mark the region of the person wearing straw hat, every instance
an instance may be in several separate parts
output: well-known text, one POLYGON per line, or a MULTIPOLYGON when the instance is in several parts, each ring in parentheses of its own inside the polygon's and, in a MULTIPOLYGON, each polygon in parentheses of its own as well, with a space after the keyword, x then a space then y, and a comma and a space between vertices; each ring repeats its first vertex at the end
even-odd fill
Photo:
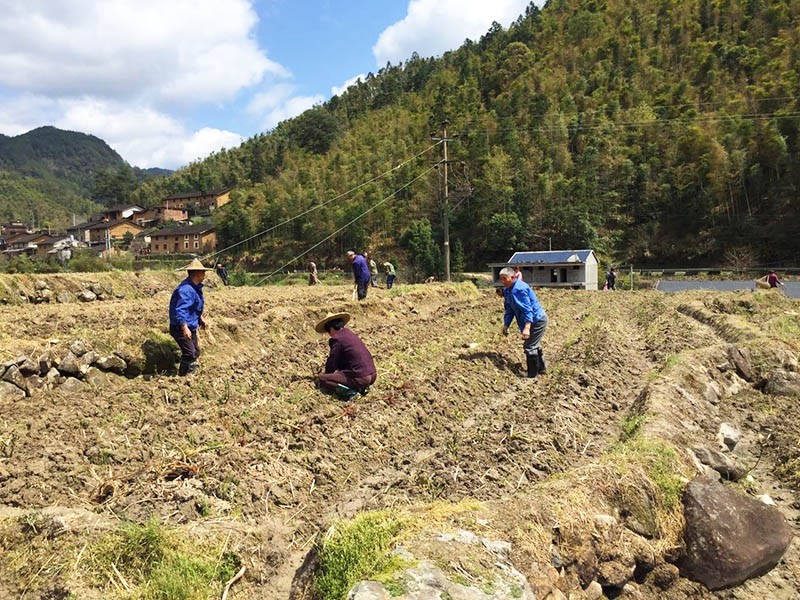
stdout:
POLYGON ((187 276, 175 289, 172 294, 169 307, 170 333, 177 343, 181 351, 181 356, 178 374, 182 376, 188 375, 196 370, 200 351, 198 343, 197 331, 198 327, 206 327, 206 321, 203 315, 204 304, 203 283, 207 271, 213 270, 205 267, 199 259, 195 259, 186 266, 187 276))
POLYGON ((376 380, 377 374, 372 356, 360 338, 350 329, 345 327, 352 317, 347 313, 341 312, 327 315, 316 324, 315 329, 318 333, 327 333, 330 337, 329 341, 330 351, 325 366, 325 370, 317 376, 318 385, 323 392, 333 394, 348 400, 359 394, 365 395, 368 389, 376 380))

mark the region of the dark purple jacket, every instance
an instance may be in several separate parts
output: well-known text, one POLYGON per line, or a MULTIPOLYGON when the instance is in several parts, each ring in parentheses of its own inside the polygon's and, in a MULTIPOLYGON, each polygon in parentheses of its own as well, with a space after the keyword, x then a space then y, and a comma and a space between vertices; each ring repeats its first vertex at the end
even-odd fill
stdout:
POLYGON ((357 283, 365 283, 370 282, 371 279, 369 267, 366 258, 362 255, 358 253, 352 263, 352 267, 354 279, 357 283))
POLYGON ((325 366, 325 373, 340 371, 351 377, 367 377, 376 373, 372 356, 360 338, 351 330, 345 327, 333 335, 329 341, 330 353, 325 366))

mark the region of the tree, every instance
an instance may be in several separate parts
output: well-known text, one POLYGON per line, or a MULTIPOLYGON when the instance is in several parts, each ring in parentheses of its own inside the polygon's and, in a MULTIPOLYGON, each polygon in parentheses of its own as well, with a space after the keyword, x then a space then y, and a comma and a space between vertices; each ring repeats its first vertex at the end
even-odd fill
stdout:
POLYGON ((441 258, 438 247, 434 241, 430 221, 423 219, 412 221, 410 226, 406 229, 400 239, 400 245, 408 252, 408 261, 411 266, 414 280, 419 280, 429 276, 437 274, 441 258))

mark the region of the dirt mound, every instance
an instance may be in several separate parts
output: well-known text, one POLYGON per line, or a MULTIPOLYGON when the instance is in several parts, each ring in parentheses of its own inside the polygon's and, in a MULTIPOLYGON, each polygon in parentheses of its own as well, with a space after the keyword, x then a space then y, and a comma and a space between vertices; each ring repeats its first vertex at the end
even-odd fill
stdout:
MULTIPOLYGON (((392 291, 374 290, 364 303, 351 303, 349 286, 220 288, 207 291, 208 332, 201 333, 201 369, 191 380, 162 375, 115 380, 115 386, 23 399, 2 408, 13 418, 0 421, 0 502, 34 516, 46 507, 60 506, 140 523, 155 519, 190 538, 199 530, 236 551, 248 568, 237 597, 287 597, 292 575, 319 534, 335 517, 351 517, 363 511, 438 502, 485 501, 508 518, 509 527, 538 517, 525 508, 527 493, 616 453, 650 384, 661 378, 677 383, 688 365, 711 369, 730 343, 710 319, 746 318, 775 341, 772 355, 752 351, 755 368, 768 369, 777 350, 796 353, 781 334, 795 326, 786 316, 796 305, 757 294, 746 296, 752 306, 706 306, 701 295, 664 296, 658 293, 607 294, 543 291, 539 295, 551 319, 544 343, 549 373, 535 382, 519 378, 523 357, 519 338, 500 336, 501 303, 492 293, 467 285, 396 286, 392 291), (328 353, 326 340, 313 332, 313 323, 325 313, 345 308, 354 315, 351 324, 374 353, 380 377, 368 396, 346 405, 319 394, 310 380, 328 353)), ((47 347, 52 339, 82 339, 102 353, 119 352, 146 360, 145 340, 153 333, 164 335, 169 291, 179 276, 153 276, 147 292, 101 303, 0 307, 0 355, 8 359, 47 347)), ((128 576, 97 579, 78 558, 82 547, 100 543, 109 531, 76 529, 56 543, 19 527, 20 515, 3 520, 0 549, 12 559, 0 567, 0 582, 15 594, 45 597, 54 581, 64 589, 90 589, 109 598, 128 576), (42 566, 54 550, 61 557, 58 570, 42 566)), ((718 403, 718 413, 742 426, 767 424, 775 431, 763 448, 760 467, 770 474, 775 460, 787 466, 786 482, 797 473, 791 426, 755 404, 744 405, 748 393, 777 404, 785 401, 761 394, 755 381, 718 403)), ((782 506, 795 501, 789 492, 782 493, 782 506)), ((576 475, 567 479, 581 486, 590 484, 576 475)), ((713 419, 697 420, 711 431, 713 419)))

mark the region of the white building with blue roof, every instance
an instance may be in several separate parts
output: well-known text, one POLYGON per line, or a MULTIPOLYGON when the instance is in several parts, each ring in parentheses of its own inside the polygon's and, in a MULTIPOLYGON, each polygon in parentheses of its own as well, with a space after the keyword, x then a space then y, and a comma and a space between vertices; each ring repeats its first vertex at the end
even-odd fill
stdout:
POLYGON ((490 264, 494 283, 499 285, 499 271, 505 267, 519 267, 525 282, 535 287, 549 287, 594 290, 598 290, 598 262, 592 249, 582 249, 580 250, 534 251, 517 252, 513 254, 507 263, 496 263, 490 264))

